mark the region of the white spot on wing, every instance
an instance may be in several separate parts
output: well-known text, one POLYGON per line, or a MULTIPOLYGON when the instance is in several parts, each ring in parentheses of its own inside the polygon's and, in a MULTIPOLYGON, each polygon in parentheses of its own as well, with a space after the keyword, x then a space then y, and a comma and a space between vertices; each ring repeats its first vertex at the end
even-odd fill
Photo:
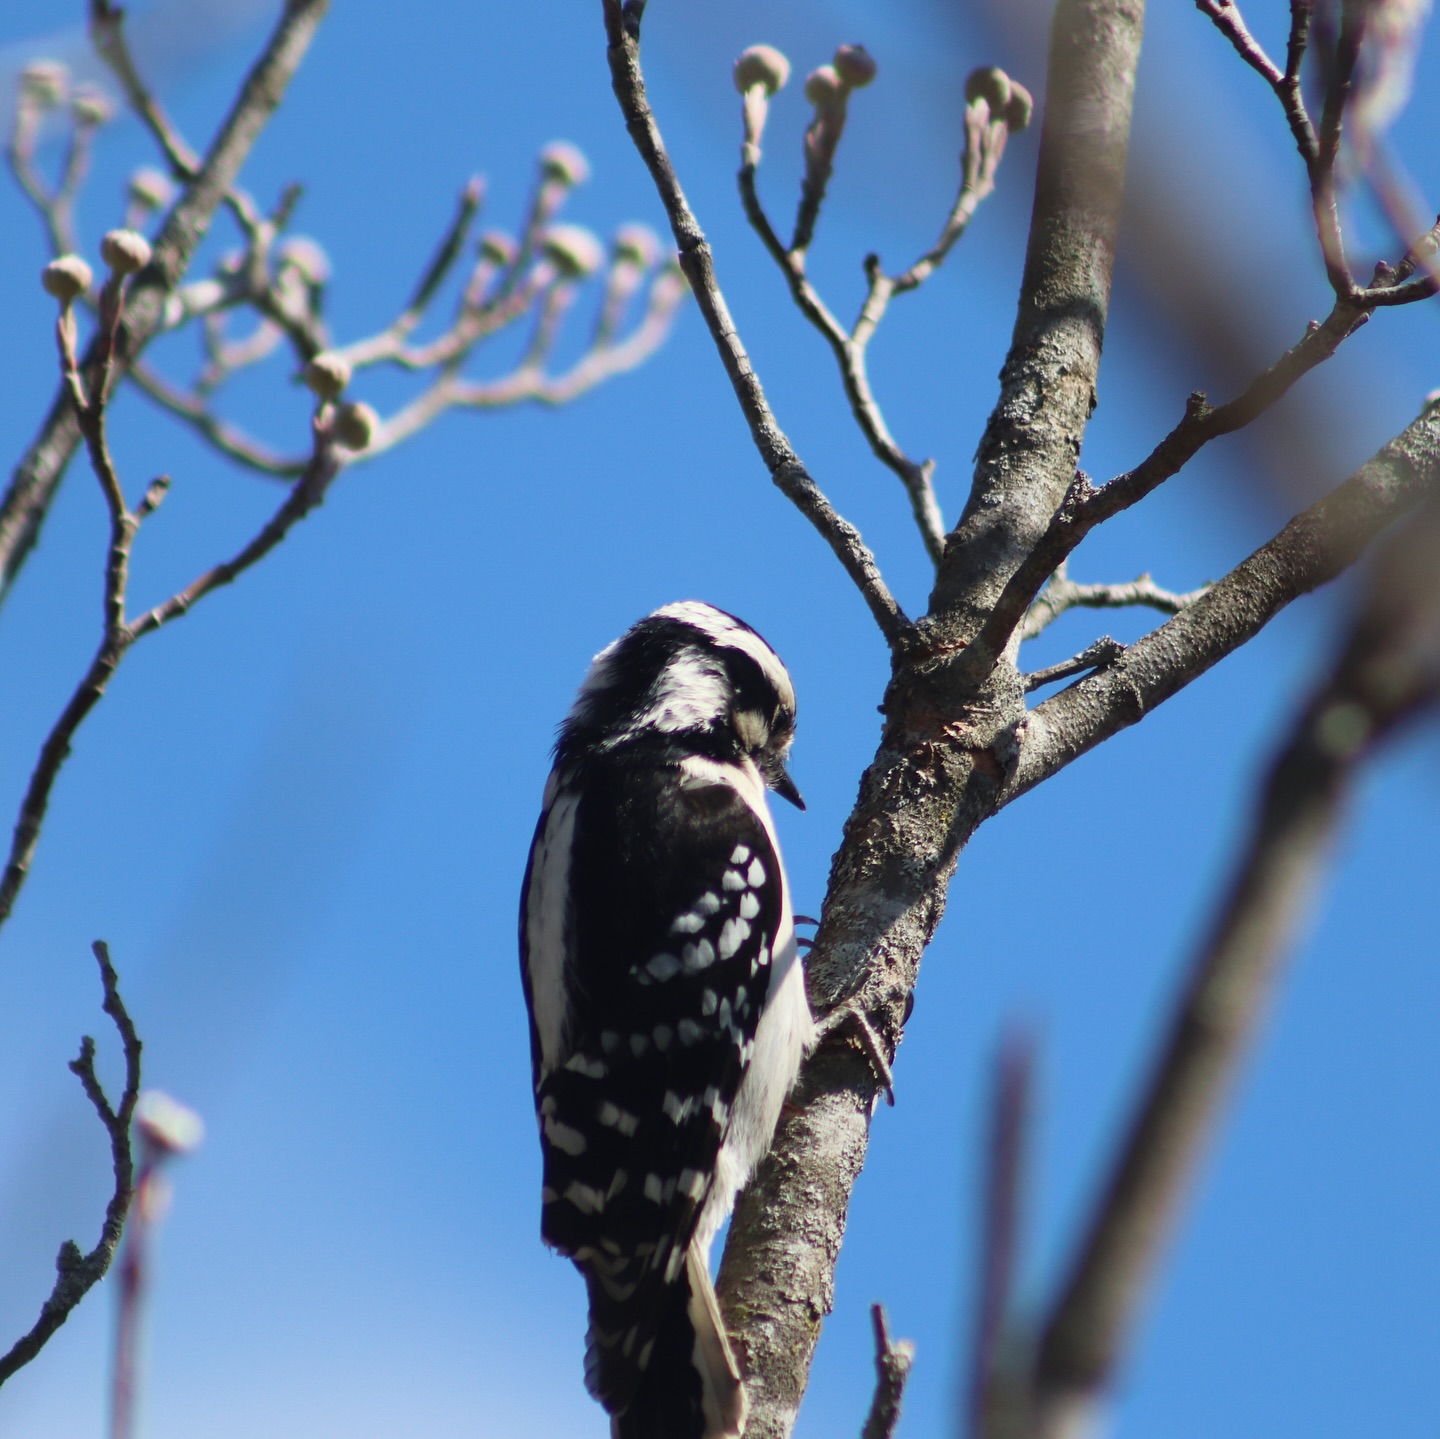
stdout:
POLYGON ((756 857, 751 863, 746 877, 751 888, 758 888, 766 882, 766 870, 760 859, 756 857))
POLYGON ((731 958, 750 934, 750 926, 744 919, 733 917, 726 921, 718 938, 717 946, 719 958, 725 960, 731 958))
POLYGON ((680 961, 673 955, 666 953, 661 953, 651 958, 646 965, 646 969, 654 979, 664 982, 680 971, 680 961))
POLYGON ((552 1146, 573 1157, 586 1153, 587 1143, 584 1133, 547 1116, 543 1122, 545 1137, 552 1146))
POLYGON ((746 879, 738 870, 730 869, 725 872, 722 881, 723 889, 727 891, 739 891, 746 888, 746 879))
POLYGON ((739 907, 739 913, 741 917, 747 920, 753 919, 758 915, 760 906, 758 897, 752 892, 748 891, 741 896, 739 907))
POLYGON ((738 843, 735 848, 730 857, 730 863, 734 865, 738 865, 743 863, 750 858, 751 852, 750 848, 746 845, 742 843, 738 843))
POLYGON ((711 965, 715 959, 715 949, 708 939, 702 939, 695 943, 686 945, 682 952, 683 966, 686 974, 694 974, 711 965))

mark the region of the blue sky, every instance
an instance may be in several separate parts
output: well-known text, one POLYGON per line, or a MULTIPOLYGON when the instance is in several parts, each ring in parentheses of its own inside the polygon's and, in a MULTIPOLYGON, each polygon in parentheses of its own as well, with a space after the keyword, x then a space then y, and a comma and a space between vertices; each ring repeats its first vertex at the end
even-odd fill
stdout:
MULTIPOLYGON (((318 514, 257 570, 133 652, 62 774, 32 880, 0 942, 0 1331, 20 1333, 47 1292, 60 1239, 93 1240, 109 1172, 101 1134, 65 1066, 86 1031, 116 1072, 88 943, 107 938, 146 1042, 147 1079, 200 1109, 210 1134, 183 1170, 159 1247, 142 1415, 144 1436, 603 1435, 579 1380, 584 1312, 579 1280, 538 1244, 538 1168, 513 933, 516 896, 553 732, 590 655, 644 611, 682 596, 709 599, 750 619, 790 663, 802 706, 794 770, 811 808, 778 816, 799 908, 815 912, 840 828, 876 739, 886 656, 862 605, 824 546, 767 483, 696 313, 687 309, 659 360, 559 411, 453 414, 389 457, 346 473, 318 514)), ((986 826, 965 852, 898 1061, 899 1105, 879 1114, 799 1435, 857 1431, 871 1388, 868 1305, 878 1298, 919 1351, 901 1434, 936 1435, 950 1426, 967 1322, 986 1068, 1006 1021, 1025 1019, 1042 1041, 1024 1293, 1046 1292, 1246 817, 1248 791, 1331 637, 1338 592, 1298 604, 1249 649, 986 826)), ((1119 1433, 1201 1436, 1405 1432, 1430 1416, 1436 1350, 1440 971, 1432 899, 1439 772, 1433 735, 1408 738, 1367 778, 1320 903, 1167 1260, 1116 1396, 1119 1433)), ((260 197, 306 182, 295 229, 322 238, 335 266, 327 313, 341 341, 378 329, 401 303, 470 173, 488 177, 487 224, 516 225, 540 146, 561 137, 582 145, 594 169, 568 215, 599 230, 661 216, 609 94, 598 5, 394 6, 338 5, 245 176, 260 197)), ((850 424, 826 351, 795 314, 742 218, 732 185, 740 134, 729 63, 747 43, 779 44, 803 75, 843 41, 869 45, 881 78, 856 100, 811 268, 840 313, 853 312, 867 249, 896 269, 930 244, 954 191, 963 74, 996 58, 1039 91, 1041 68, 1018 33, 994 33, 930 0, 696 7, 651 0, 645 49, 653 101, 775 412, 821 484, 864 532, 903 603, 920 608, 928 575, 900 493, 850 424)), ((1268 361, 1327 308, 1295 161, 1275 105, 1192 7, 1156 7, 1141 72, 1134 174, 1161 177, 1162 203, 1214 257, 1227 303, 1268 361)), ((1405 424, 1439 381, 1434 306, 1377 318, 1254 439, 1228 440, 1079 552, 1076 577, 1119 581, 1145 569, 1176 590, 1221 574, 1405 424), (1265 467, 1304 440, 1301 474, 1265 467)), ((1013 140, 997 196, 929 287, 896 303, 871 353, 876 386, 900 443, 935 459, 945 515, 957 515, 1010 330, 1036 139, 1013 140)), ((39 742, 90 657, 105 524, 95 481, 77 464, 0 624, 0 812, 16 805, 39 742)), ((128 393, 113 412, 115 450, 131 498, 163 469, 175 488, 139 541, 134 603, 152 603, 249 536, 278 499, 271 483, 235 471, 128 393)), ((1086 470, 1104 479, 1144 455, 1198 384, 1229 393, 1210 361, 1179 349, 1126 241, 1086 470)), ((18 455, 55 387, 40 233, 15 192, 0 188, 6 342, 0 352, 0 452, 18 455)), ((0 1399, 0 1430, 19 1439, 100 1433, 112 1295, 98 1292, 0 1399)), ((210 136, 274 6, 212 6, 212 44, 154 52, 162 95, 197 146, 210 136)), ((79 220, 90 247, 117 216, 124 175, 154 159, 136 125, 120 122, 103 135, 79 220)), ((0 17, 0 59, 82 52, 70 9, 48 0, 11 0, 0 17)), ((304 406, 279 364, 238 391, 234 411, 286 449, 302 445, 304 406)), ((793 205, 805 109, 796 85, 774 105, 761 187, 777 216, 793 205)), ((1071 615, 1034 647, 1036 666, 1153 619, 1071 615)), ((1435 100, 1422 94, 1398 138, 1426 192, 1439 195, 1435 100)), ((1178 253, 1150 264, 1171 291, 1191 284, 1178 253)), ((356 392, 386 409, 401 391, 369 378, 356 392)), ((174 375, 194 363, 184 344, 164 352, 174 375)))

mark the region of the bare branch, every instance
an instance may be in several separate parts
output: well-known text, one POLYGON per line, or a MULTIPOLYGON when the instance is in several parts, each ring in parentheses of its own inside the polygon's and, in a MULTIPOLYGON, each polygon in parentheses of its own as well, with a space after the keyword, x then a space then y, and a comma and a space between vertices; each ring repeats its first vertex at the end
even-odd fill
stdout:
POLYGON ((899 645, 910 624, 885 584, 874 558, 854 528, 840 516, 809 474, 775 421, 761 386, 733 324, 717 281, 711 251, 676 177, 648 103, 639 58, 640 6, 618 0, 603 0, 612 84, 631 136, 654 181, 676 239, 681 265, 695 294, 757 448, 777 487, 796 505, 822 535, 861 592, 889 645, 899 645))
POLYGON ((1286 604, 1335 577, 1353 563, 1385 528, 1440 486, 1440 405, 1431 404, 1412 424, 1321 502, 1291 520, 1284 529, 1175 618, 1131 646, 1113 665, 1039 705, 1029 716, 1016 772, 1001 801, 1006 804, 1107 738, 1134 723, 1260 631, 1286 604))
POLYGON ((6 866, 0 878, 0 927, 7 921, 29 872, 53 788, 80 725, 100 700, 125 654, 138 639, 181 615, 202 597, 229 583, 280 543, 295 524, 318 505, 343 462, 331 436, 329 405, 317 412, 311 461, 273 517, 235 557, 211 568, 182 590, 131 622, 124 617, 129 558, 141 521, 158 506, 168 481, 155 481, 134 513, 128 511, 106 439, 105 416, 119 314, 123 307, 123 280, 113 274, 102 290, 100 333, 91 348, 97 356, 88 392, 76 362, 73 312, 66 306, 57 325, 62 374, 111 518, 104 586, 104 618, 101 637, 91 663, 44 742, 19 809, 6 866))
POLYGON ((1069 660, 1023 675, 1023 690, 1029 693, 1065 678, 1109 666, 1124 654, 1126 647, 1107 634, 1101 637, 1069 660))
POLYGON ((898 1424, 904 1391, 914 1359, 914 1345, 908 1340, 891 1340, 883 1305, 877 1303, 870 1307, 875 1344, 876 1387, 870 1410, 862 1430, 861 1439, 891 1439, 898 1424))
POLYGON ((1069 1273, 1043 1327, 1034 1376, 1035 1439, 1058 1439, 1081 1432, 1116 1366, 1169 1225, 1259 1018, 1281 958, 1290 945, 1340 819, 1355 768, 1395 727, 1440 697, 1440 593, 1433 581, 1440 560, 1440 511, 1435 504, 1389 543, 1372 577, 1369 595, 1329 677, 1307 705, 1271 770, 1251 837, 1212 932, 1197 955, 1155 1065, 1144 1087, 1069 1273))
POLYGON ((1148 573, 1142 574, 1134 581, 1122 584, 1081 584, 1069 579, 1066 564, 1062 563, 1031 607, 1021 627, 1021 640, 1028 640, 1036 637, 1063 613, 1073 608, 1107 609, 1133 607, 1149 607, 1173 616, 1194 602, 1209 589, 1208 585, 1187 593, 1172 592, 1156 586, 1148 573))
MULTIPOLYGON (((267 45, 242 85, 230 113, 200 167, 169 214, 156 241, 151 265, 139 276, 121 321, 120 368, 127 367, 159 329, 167 296, 175 289, 209 228, 217 207, 231 192, 240 167, 282 97, 328 7, 328 0, 288 0, 267 45)), ((32 445, 21 460, 0 503, 0 600, 7 592, 36 539, 62 475, 81 435, 68 391, 62 386, 32 445)), ((86 355, 86 370, 94 357, 86 355)))
POLYGON ((96 1245, 84 1254, 72 1240, 62 1244, 56 1262, 57 1278, 35 1325, 0 1358, 0 1386, 37 1355, 87 1293, 105 1275, 117 1250, 134 1190, 134 1168, 130 1140, 130 1126, 140 1086, 142 1044, 120 994, 118 978, 104 941, 96 941, 92 948, 100 968, 104 996, 103 1009, 112 1019, 122 1042, 125 1064, 125 1080, 119 1104, 112 1107, 94 1071, 95 1041, 88 1036, 82 1039, 79 1056, 70 1064, 107 1133, 111 1150, 113 1187, 96 1245))

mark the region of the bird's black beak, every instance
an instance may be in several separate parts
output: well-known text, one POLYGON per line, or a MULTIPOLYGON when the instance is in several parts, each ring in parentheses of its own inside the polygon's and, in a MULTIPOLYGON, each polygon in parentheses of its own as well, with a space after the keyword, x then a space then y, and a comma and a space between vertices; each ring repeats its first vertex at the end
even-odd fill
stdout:
POLYGON ((774 774, 772 780, 772 789, 803 812, 806 808, 802 796, 787 770, 781 767, 774 774))

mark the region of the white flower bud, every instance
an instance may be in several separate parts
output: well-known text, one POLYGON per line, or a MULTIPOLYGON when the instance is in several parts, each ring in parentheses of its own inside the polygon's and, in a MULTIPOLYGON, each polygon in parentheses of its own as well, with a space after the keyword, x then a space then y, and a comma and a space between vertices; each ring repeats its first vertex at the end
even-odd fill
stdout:
POLYGON ((762 86, 768 96, 772 96, 785 86, 790 76, 790 63, 784 54, 771 46, 757 45, 746 49, 736 61, 733 68, 733 76, 736 90, 743 95, 756 85, 762 86))
POLYGON ((497 265, 507 266, 515 260, 518 254, 518 246, 515 240, 506 233, 498 231, 486 231, 479 239, 479 255, 483 259, 497 265))
POLYGON ((157 210, 168 204, 173 198, 175 191, 173 183, 165 173, 157 169, 146 167, 137 170, 130 176, 127 187, 128 197, 131 202, 147 211, 157 210))
POLYGON ((556 181, 571 187, 585 183, 591 174, 588 159, 577 146, 565 141, 556 141, 545 147, 539 157, 542 173, 546 179, 556 181))
POLYGON ((134 1123, 146 1145, 167 1155, 183 1155, 195 1149, 204 1138, 204 1123, 196 1112, 159 1090, 149 1090, 140 1095, 134 1111, 134 1123))
POLYGON ((545 255, 550 258, 564 276, 572 279, 585 277, 596 272, 604 262, 604 247, 590 230, 577 225, 559 224, 550 227, 545 233, 542 244, 545 255))
POLYGON ((50 109, 61 103, 67 93, 69 82, 69 69, 60 62, 48 60, 37 60, 26 66, 20 76, 19 92, 21 101, 40 109, 50 109))
POLYGON ((292 236, 279 246, 276 253, 278 264, 283 268, 291 268, 297 271, 305 282, 312 286, 323 286, 331 277, 331 266, 327 253, 317 241, 305 236, 292 236))
POLYGON ((51 261, 42 272, 42 287, 63 305, 68 305, 88 290, 92 282, 93 274, 90 265, 77 255, 68 254, 51 261))
POLYGON ((100 248, 102 261, 117 275, 128 275, 143 268, 151 260, 151 247, 149 241, 135 230, 117 229, 109 232, 103 237, 100 248))
POLYGON ((346 389, 351 379, 351 366, 343 356, 333 351, 324 351, 313 357, 306 365, 303 378, 308 388, 323 400, 335 400, 346 389))
POLYGON ((875 77, 878 69, 876 61, 862 45, 843 45, 837 49, 833 58, 834 67, 842 82, 850 88, 861 88, 871 83, 875 77))
POLYGON ((114 115, 114 104, 108 94, 96 86, 84 85, 76 88, 71 99, 72 113, 77 124, 84 126, 98 126, 107 123, 114 115))
POLYGON ((992 117, 1000 118, 1012 95, 1012 86, 1008 75, 1000 67, 988 66, 972 70, 967 77, 964 86, 964 96, 967 104, 972 104, 981 99, 987 101, 992 117))
POLYGON ((1034 102, 1030 91, 1014 79, 1010 81, 1011 93, 1010 98, 1001 115, 1010 131, 1017 132, 1027 128, 1033 116, 1034 102))
POLYGON ((341 406, 336 413, 332 430, 333 438, 347 449, 358 451, 368 448, 380 426, 379 416, 371 406, 362 402, 351 402, 341 406))
POLYGON ((649 267, 657 261, 661 252, 661 243, 658 236, 650 227, 640 224, 628 224, 617 230, 613 242, 613 249, 617 260, 626 261, 641 267, 649 267))
POLYGON ((846 88, 834 66, 823 65, 812 72, 807 78, 805 86, 805 96, 818 112, 826 112, 834 109, 843 103, 846 88))

